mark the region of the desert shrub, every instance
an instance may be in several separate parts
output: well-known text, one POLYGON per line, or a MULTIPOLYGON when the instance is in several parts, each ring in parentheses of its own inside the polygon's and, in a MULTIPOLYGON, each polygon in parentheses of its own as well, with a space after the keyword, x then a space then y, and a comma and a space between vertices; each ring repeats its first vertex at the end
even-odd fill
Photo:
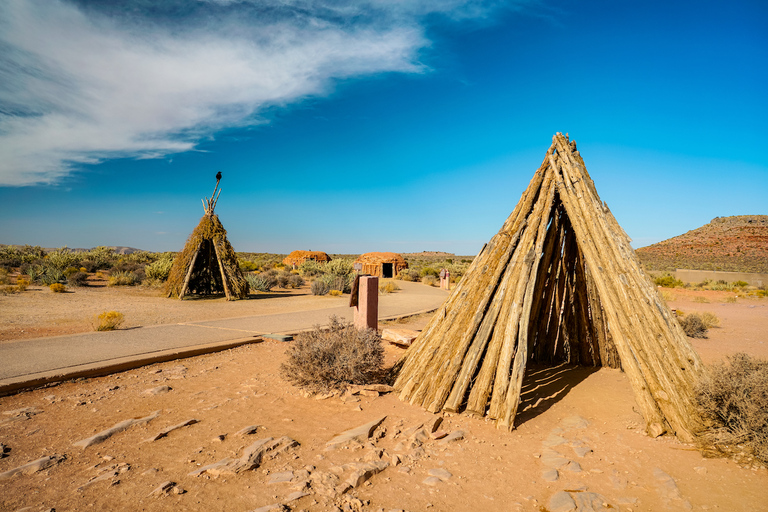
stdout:
POLYGON ((57 293, 62 293, 66 291, 66 287, 64 284, 58 283, 54 283, 49 286, 49 287, 52 292, 57 293))
POLYGON ((116 271, 111 274, 108 280, 107 286, 132 286, 140 283, 140 278, 136 273, 128 271, 116 271))
POLYGON ((0 288, 0 294, 3 295, 9 295, 14 294, 19 292, 18 288, 16 286, 10 285, 5 285, 1 287, 0 288))
POLYGON ((696 296, 691 300, 696 303, 708 303, 710 302, 706 297, 700 296, 696 296))
POLYGON ((91 273, 95 272, 100 269, 99 268, 99 264, 97 262, 90 260, 85 259, 87 260, 81 260, 80 264, 81 264, 83 270, 84 268, 86 272, 91 273))
POLYGON ((245 278, 249 285, 250 289, 256 291, 267 292, 271 290, 276 284, 274 280, 270 276, 263 274, 245 274, 245 278))
POLYGON ((82 287, 87 286, 87 282, 88 274, 84 272, 78 271, 67 276, 67 283, 71 286, 78 287, 82 287))
POLYGON ((747 282, 740 280, 737 281, 733 282, 733 286, 735 287, 744 288, 750 285, 747 282))
POLYGON ((0 250, 0 265, 11 267, 20 267, 27 262, 27 264, 41 259, 45 256, 45 252, 41 247, 25 245, 26 246, 20 248, 9 246, 3 246, 0 250))
POLYGON ((329 293, 330 289, 329 285, 325 281, 321 279, 317 279, 311 282, 310 288, 312 295, 325 295, 329 293))
POLYGON ((17 277, 16 287, 19 292, 22 292, 26 290, 30 283, 31 282, 23 277, 17 277))
POLYGON ((348 293, 351 291, 351 287, 354 280, 354 274, 342 275, 329 273, 321 276, 317 279, 322 281, 325 283, 329 290, 337 290, 343 293, 348 293))
POLYGON ((77 267, 79 268, 82 257, 82 253, 77 253, 73 252, 66 246, 48 253, 45 259, 49 265, 54 267, 62 271, 69 267, 77 267))
POLYGON ((722 302, 727 303, 736 303, 737 301, 737 297, 733 296, 728 296, 730 297, 724 297, 722 300, 722 302))
POLYGON ((696 388, 696 398, 701 415, 707 424, 705 429, 700 435, 700 443, 707 448, 712 448, 722 453, 753 456, 763 463, 768 465, 768 360, 752 357, 744 353, 738 353, 727 357, 727 361, 713 365, 696 388))
POLYGON ((8 270, 5 268, 0 268, 0 284, 10 284, 10 279, 8 270))
POLYGON ((701 312, 697 314, 701 317, 703 324, 708 328, 718 327, 720 324, 720 319, 714 314, 710 312, 701 312))
POLYGON ((98 315, 94 316, 93 322, 93 326, 96 331, 110 331, 119 327, 124 322, 124 316, 122 313, 115 311, 106 311, 98 315))
POLYGON ((343 292, 340 290, 335 289, 331 289, 328 293, 332 296, 339 296, 343 295, 343 292))
POLYGON ((374 382, 381 377, 384 354, 381 337, 375 330, 358 330, 349 324, 344 324, 333 315, 326 330, 317 325, 313 330, 299 334, 287 352, 288 360, 280 367, 283 378, 295 385, 313 392, 325 392, 336 389, 342 389, 351 384, 364 384, 374 382))
POLYGON ((42 275, 40 276, 39 281, 43 284, 49 286, 55 283, 59 283, 65 281, 64 271, 57 267, 49 266, 44 266, 42 275))
POLYGON ((665 290, 661 290, 660 294, 662 298, 665 302, 674 301, 676 298, 676 296, 670 292, 665 290))
POLYGON ((123 255, 119 257, 121 262, 130 262, 138 264, 141 267, 149 263, 156 261, 160 257, 158 253, 154 253, 147 251, 136 251, 129 254, 123 255))
POLYGON ((322 264, 314 260, 306 260, 298 266, 298 270, 303 277, 307 278, 311 278, 325 273, 325 264, 322 264))
POLYGON ((296 274, 291 274, 288 279, 287 286, 291 288, 298 288, 304 285, 304 280, 300 275, 296 274))
POLYGON ((143 269, 146 266, 134 261, 120 261, 112 266, 112 273, 117 272, 136 272, 143 269))
POLYGON ((420 277, 432 276, 438 278, 440 275, 439 271, 431 267, 423 267, 419 273, 420 277))
POLYGON ((428 275, 421 278, 421 283, 424 284, 431 286, 438 286, 438 280, 435 276, 429 275, 428 275))
POLYGON ((379 293, 391 293, 395 291, 400 290, 400 287, 393 281, 382 281, 379 287, 379 293))
POLYGON ((684 283, 680 280, 676 279, 670 275, 664 275, 666 276, 659 277, 654 279, 654 283, 658 286, 669 288, 684 287, 684 283))
POLYGON ((169 275, 173 264, 173 259, 164 257, 144 266, 145 275, 150 279, 158 281, 167 281, 169 275))
POLYGON ((678 321, 688 337, 695 338, 707 338, 708 329, 701 317, 698 313, 690 313, 678 318, 678 321))
POLYGON ((64 277, 68 279, 70 275, 80 271, 79 267, 76 267, 72 266, 67 268, 63 271, 64 277))
POLYGON ((45 269, 42 265, 36 264, 26 266, 23 270, 23 273, 29 278, 30 283, 35 283, 39 282, 41 278, 45 273, 45 269))
POLYGON ((418 272, 414 269, 403 269, 397 274, 396 279, 411 282, 418 281, 419 279, 418 272))
POLYGON ((243 259, 238 259, 238 264, 242 272, 252 272, 257 270, 260 268, 258 264, 252 261, 243 259))

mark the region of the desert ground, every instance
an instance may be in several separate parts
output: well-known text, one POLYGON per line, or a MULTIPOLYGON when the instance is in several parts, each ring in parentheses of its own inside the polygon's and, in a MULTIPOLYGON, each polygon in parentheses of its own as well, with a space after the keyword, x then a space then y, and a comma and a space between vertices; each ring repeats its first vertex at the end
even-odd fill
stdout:
MULTIPOLYGON (((357 511, 541 511, 588 510, 635 511, 682 510, 768 510, 768 469, 747 461, 705 457, 695 448, 669 436, 647 437, 626 376, 618 370, 561 366, 530 368, 524 383, 524 402, 514 431, 497 430, 492 422, 461 414, 434 415, 401 401, 385 388, 355 389, 342 396, 310 396, 281 379, 280 369, 288 343, 266 341, 223 352, 143 367, 100 378, 81 379, 0 398, 0 474, 38 460, 38 466, 0 480, 0 511, 151 510, 250 511, 254 510, 357 511), (126 427, 101 441, 94 436, 116 426, 126 427), (339 433, 364 427, 339 440, 339 433)), ((0 339, 5 343, 23 343, 26 338, 87 331, 91 315, 110 308, 125 312, 128 326, 243 316, 250 301, 179 301, 162 298, 156 289, 79 289, 65 301, 43 288, 0 298, 0 339)), ((690 340, 707 364, 739 351, 768 358, 768 299, 738 298, 735 303, 725 302, 732 292, 671 290, 670 306, 685 311, 709 311, 719 316, 722 326, 710 330, 708 339, 690 340)), ((312 296, 302 291, 266 298, 278 310, 300 306, 312 296)), ((382 326, 423 329, 429 314, 382 326)), ((386 361, 391 365, 404 353, 402 348, 386 345, 386 361)))

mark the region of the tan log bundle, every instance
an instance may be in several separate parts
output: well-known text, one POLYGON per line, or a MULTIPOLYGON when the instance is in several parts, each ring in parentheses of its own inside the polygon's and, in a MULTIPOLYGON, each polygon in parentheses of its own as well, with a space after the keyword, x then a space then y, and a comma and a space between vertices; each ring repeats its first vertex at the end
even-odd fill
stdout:
POLYGON ((622 368, 626 372, 652 436, 671 431, 687 442, 700 427, 692 390, 702 371, 702 363, 639 263, 630 244, 630 240, 600 198, 574 142, 557 133, 541 165, 502 228, 481 251, 462 280, 403 357, 395 387, 400 393, 400 398, 433 411, 465 411, 494 418, 500 428, 513 428, 519 406, 524 373, 529 360, 550 363, 557 361, 622 368))

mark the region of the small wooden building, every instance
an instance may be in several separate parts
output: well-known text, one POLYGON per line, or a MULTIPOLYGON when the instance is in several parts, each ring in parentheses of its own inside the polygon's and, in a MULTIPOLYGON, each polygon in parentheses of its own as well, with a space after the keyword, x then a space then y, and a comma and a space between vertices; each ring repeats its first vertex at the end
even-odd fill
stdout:
POLYGON ((290 253, 282 262, 287 266, 298 267, 302 262, 309 260, 316 261, 320 263, 325 263, 331 261, 331 258, 325 252, 319 251, 309 251, 297 250, 290 253))
POLYGON ((354 262, 362 264, 362 273, 385 278, 392 278, 397 276, 401 270, 408 268, 407 262, 401 255, 390 252, 373 252, 366 253, 358 257, 354 262))

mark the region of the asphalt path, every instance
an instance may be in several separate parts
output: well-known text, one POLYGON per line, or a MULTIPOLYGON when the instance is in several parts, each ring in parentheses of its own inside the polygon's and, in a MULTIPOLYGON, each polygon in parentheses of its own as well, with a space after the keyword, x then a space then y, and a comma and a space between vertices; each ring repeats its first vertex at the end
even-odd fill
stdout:
MULTIPOLYGON (((15 390, 78 377, 99 375, 152 363, 222 350, 257 341, 267 334, 293 334, 327 323, 330 316, 334 315, 341 319, 351 321, 353 317, 353 309, 344 305, 325 308, 247 316, 246 317, 141 327, 104 332, 94 332, 71 335, 20 340, 16 342, 0 344, 0 394, 6 394, 15 390)), ((443 303, 449 292, 417 283, 399 282, 401 291, 379 296, 379 320, 402 317, 435 310, 443 303)))

